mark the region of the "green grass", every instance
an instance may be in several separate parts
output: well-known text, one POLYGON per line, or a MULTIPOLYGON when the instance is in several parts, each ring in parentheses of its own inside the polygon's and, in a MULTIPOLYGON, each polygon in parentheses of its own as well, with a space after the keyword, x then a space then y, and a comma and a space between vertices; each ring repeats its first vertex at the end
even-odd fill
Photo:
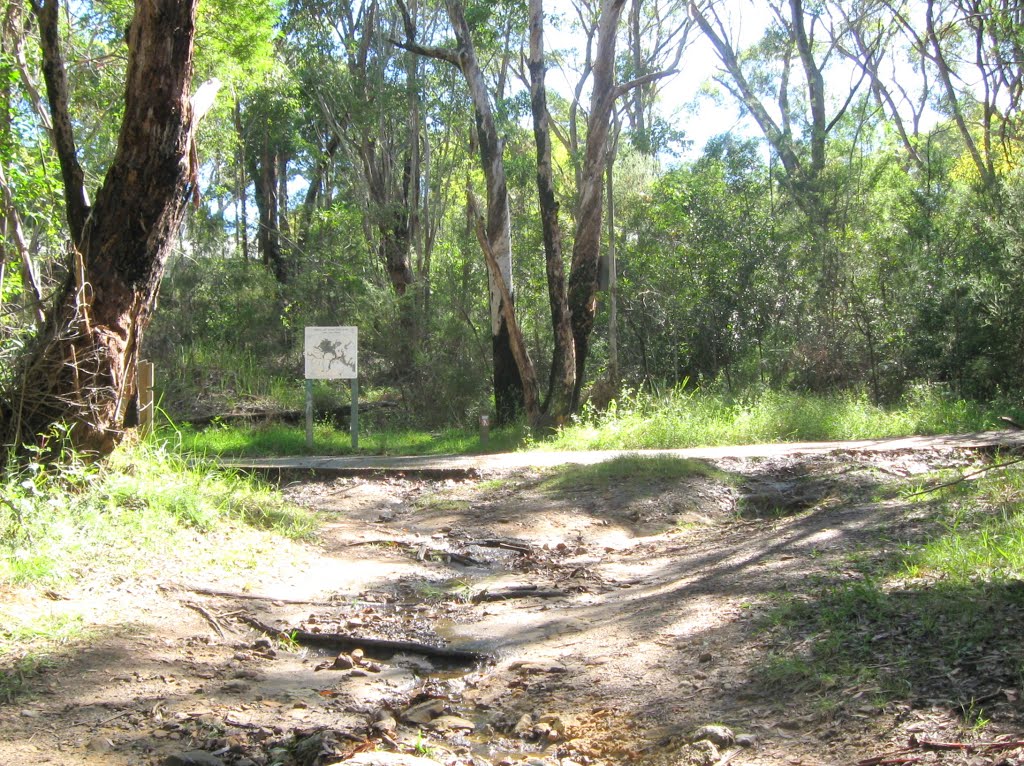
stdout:
POLYGON ((167 429, 161 432, 163 437, 179 439, 183 450, 201 455, 232 457, 249 457, 307 455, 428 455, 489 453, 513 451, 524 443, 524 432, 521 428, 492 429, 486 449, 481 443, 478 431, 455 429, 428 432, 409 429, 381 430, 359 434, 359 451, 352 451, 350 432, 319 422, 314 428, 314 448, 307 449, 304 427, 276 424, 254 427, 216 425, 200 431, 187 428, 176 430, 167 429))
POLYGON ((992 685, 1024 683, 1024 663, 1020 659, 1019 642, 1024 626, 1024 469, 1014 468, 943 490, 940 498, 918 500, 929 503, 933 516, 923 541, 905 544, 899 554, 858 568, 862 578, 854 582, 829 580, 801 595, 782 595, 761 624, 774 645, 755 680, 764 688, 779 692, 793 690, 826 697, 838 688, 864 687, 881 699, 945 698, 960 708, 966 730, 985 726, 987 712, 973 701, 975 693, 991 692, 992 685))
POLYGON ((231 524, 252 527, 296 539, 310 536, 315 526, 312 515, 285 502, 279 493, 268 485, 223 470, 153 443, 122 448, 102 463, 91 465, 72 459, 61 464, 30 463, 17 474, 6 476, 0 489, 0 584, 51 583, 69 580, 100 566, 127 566, 174 546, 177 540, 212 532, 231 524))
POLYGON ((562 491, 584 489, 604 489, 627 480, 643 484, 659 481, 673 481, 698 476, 708 477, 727 482, 733 480, 730 475, 703 461, 666 456, 646 456, 634 454, 627 454, 591 465, 568 465, 550 469, 541 484, 542 489, 562 491))
POLYGON ((358 453, 352 452, 350 432, 325 423, 315 424, 313 449, 306 448, 304 427, 283 425, 241 426, 218 424, 202 430, 166 426, 162 436, 179 440, 185 450, 200 455, 239 457, 306 455, 424 455, 496 453, 526 448, 552 450, 661 449, 771 442, 861 439, 975 431, 997 426, 996 416, 1016 412, 1010 407, 986 407, 967 401, 950 399, 936 387, 921 387, 913 390, 899 406, 884 408, 871 404, 866 394, 853 393, 824 396, 787 392, 763 392, 738 398, 707 392, 678 390, 664 397, 627 393, 606 412, 585 411, 552 438, 531 437, 524 426, 492 430, 487 446, 481 444, 477 429, 414 430, 366 422, 360 432, 358 453))
POLYGON ((1024 469, 1018 464, 1005 470, 992 472, 975 481, 962 483, 940 490, 940 510, 943 533, 933 538, 907 558, 905 565, 908 570, 919 575, 934 575, 955 583, 967 583, 979 580, 1024 580, 1024 469))
POLYGON ((898 407, 884 408, 871 404, 866 394, 849 393, 829 396, 769 391, 733 399, 715 393, 678 390, 660 399, 642 394, 628 395, 607 412, 586 411, 554 438, 543 443, 543 448, 573 450, 678 448, 768 442, 871 439, 911 435, 974 431, 994 427, 996 415, 1005 414, 1005 408, 997 410, 962 400, 951 400, 938 389, 925 387, 915 389, 898 407))

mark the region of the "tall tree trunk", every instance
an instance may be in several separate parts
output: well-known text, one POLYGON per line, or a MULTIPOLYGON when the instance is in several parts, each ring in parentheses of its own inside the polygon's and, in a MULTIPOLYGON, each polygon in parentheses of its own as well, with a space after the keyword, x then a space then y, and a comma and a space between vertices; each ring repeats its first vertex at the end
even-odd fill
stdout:
POLYGON ((263 262, 271 271, 277 280, 282 283, 287 282, 289 276, 284 252, 281 243, 278 170, 279 166, 278 153, 272 145, 269 136, 265 136, 259 155, 250 157, 252 178, 254 185, 254 195, 258 212, 258 224, 257 243, 263 262))
POLYGON ((524 408, 531 423, 537 423, 538 414, 526 391, 534 382, 525 380, 532 375, 532 363, 521 368, 528 358, 514 322, 511 258, 511 232, 507 185, 503 160, 504 143, 498 135, 485 80, 479 65, 461 0, 447 0, 446 6, 456 39, 457 50, 424 47, 416 43, 411 32, 411 17, 405 5, 399 0, 406 26, 407 41, 401 46, 418 54, 445 61, 459 68, 465 78, 474 108, 476 123, 475 136, 484 173, 487 193, 486 217, 481 241, 488 264, 496 422, 500 425, 512 422, 524 408))
POLYGON ((543 0, 529 0, 529 59, 530 87, 536 149, 538 163, 537 181, 542 224, 549 300, 554 339, 548 394, 543 408, 554 425, 561 426, 572 412, 576 377, 575 351, 565 283, 562 247, 562 235, 559 219, 559 204, 556 198, 552 170, 550 129, 546 93, 543 33, 543 0))
MULTIPOLYGON (((462 3, 458 0, 448 0, 447 8, 459 48, 455 60, 464 74, 474 106, 480 154, 487 188, 486 223, 485 230, 489 249, 506 288, 510 300, 514 300, 511 264, 511 233, 507 186, 503 159, 504 143, 498 136, 483 74, 479 67, 462 3)), ((503 425, 514 421, 523 408, 523 384, 513 351, 506 317, 502 310, 502 291, 494 270, 489 269, 489 283, 496 424, 503 425)))
POLYGON ((238 144, 236 156, 236 198, 238 204, 236 218, 236 235, 240 248, 241 255, 244 261, 249 261, 249 243, 247 227, 248 225, 246 169, 248 165, 246 154, 240 101, 236 98, 234 104, 234 123, 238 144))
POLYGON ((573 398, 573 410, 579 406, 589 348, 589 341, 596 315, 596 298, 603 209, 603 181, 606 165, 612 108, 618 94, 615 85, 615 49, 618 25, 626 0, 601 0, 597 47, 593 63, 593 82, 585 152, 578 190, 578 208, 571 270, 568 287, 568 295, 575 350, 576 377, 573 398))
POLYGON ((150 320, 159 284, 197 178, 193 111, 189 98, 193 66, 196 0, 137 0, 127 35, 129 52, 124 113, 117 149, 94 206, 89 207, 81 183, 83 176, 74 153, 64 65, 58 34, 58 0, 45 0, 34 8, 39 21, 45 76, 65 188, 73 254, 71 273, 37 341, 23 358, 15 388, 4 392, 0 405, 0 421, 6 445, 19 446, 63 421, 69 424, 68 434, 77 448, 103 453, 111 450, 122 434, 126 409, 136 390, 135 368, 142 335, 150 320))

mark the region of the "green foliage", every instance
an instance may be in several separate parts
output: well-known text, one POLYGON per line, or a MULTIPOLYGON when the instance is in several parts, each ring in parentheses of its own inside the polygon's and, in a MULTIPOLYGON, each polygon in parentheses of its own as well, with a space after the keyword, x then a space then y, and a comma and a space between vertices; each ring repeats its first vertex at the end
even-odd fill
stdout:
POLYGON ((678 458, 670 456, 646 456, 628 454, 590 465, 570 465, 551 470, 541 485, 552 490, 563 490, 583 488, 606 489, 625 480, 648 482, 673 481, 694 477, 707 477, 729 482, 731 478, 728 474, 702 461, 678 458))
POLYGON ((1013 468, 971 484, 958 485, 935 510, 924 541, 904 544, 901 552, 873 562, 850 562, 858 572, 857 580, 827 578, 823 585, 799 596, 782 597, 765 616, 762 625, 775 649, 756 680, 765 687, 829 695, 854 683, 874 688, 884 699, 930 696, 958 700, 967 728, 984 727, 985 711, 961 691, 949 668, 966 669, 989 663, 987 674, 996 679, 1003 673, 1019 673, 1019 634, 1024 625, 1024 590, 1020 586, 1024 565, 1024 538, 1021 521, 1024 504, 1024 470, 1013 468))
POLYGON ((543 446, 553 449, 639 449, 674 448, 767 442, 882 438, 895 436, 981 430, 992 425, 998 413, 966 401, 952 398, 932 386, 915 389, 899 407, 885 408, 872 404, 866 394, 850 393, 831 396, 765 391, 741 398, 705 391, 676 389, 661 398, 640 393, 626 394, 606 412, 588 411, 543 446))
POLYGON ((173 546, 178 537, 209 532, 224 524, 242 524, 297 538, 308 536, 313 530, 312 516, 287 504, 274 490, 160 446, 145 444, 119 450, 107 461, 98 465, 85 464, 70 454, 61 464, 33 462, 5 477, 0 496, 0 583, 57 582, 77 577, 99 566, 145 566, 148 559, 173 546), (124 539, 132 539, 132 546, 124 546, 124 539))

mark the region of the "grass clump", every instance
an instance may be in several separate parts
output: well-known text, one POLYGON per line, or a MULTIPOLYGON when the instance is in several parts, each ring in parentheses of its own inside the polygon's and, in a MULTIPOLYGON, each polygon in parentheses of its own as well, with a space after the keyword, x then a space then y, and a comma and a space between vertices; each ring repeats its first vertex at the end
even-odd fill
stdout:
POLYGON ((730 475, 703 461, 679 458, 669 455, 648 456, 635 454, 629 454, 589 465, 567 465, 551 469, 548 476, 542 483, 542 487, 549 490, 564 490, 576 488, 605 489, 615 484, 628 480, 644 483, 679 480, 695 477, 706 477, 724 481, 731 481, 730 475))
POLYGON ((627 393, 606 412, 586 411, 543 447, 566 450, 679 448, 769 442, 867 439, 980 430, 992 426, 998 413, 971 402, 950 398, 936 387, 915 388, 897 407, 882 407, 871 403, 866 393, 849 393, 826 396, 803 393, 766 391, 737 398, 707 391, 677 389, 665 396, 656 397, 640 393, 627 393))
POLYGON ((190 459, 166 447, 145 444, 123 447, 102 463, 90 464, 72 458, 60 464, 29 463, 17 473, 4 478, 0 496, 0 584, 63 582, 99 565, 134 566, 167 549, 177 539, 207 533, 222 525, 240 524, 296 539, 309 536, 314 528, 312 515, 286 503, 280 495, 267 485, 219 470, 207 463, 190 459))
POLYGON ((383 429, 359 433, 359 450, 352 450, 350 431, 322 422, 314 425, 314 448, 307 448, 304 427, 275 424, 254 427, 217 425, 199 431, 189 428, 164 432, 165 437, 171 435, 180 440, 184 450, 195 454, 222 457, 254 457, 304 455, 434 455, 491 453, 513 451, 524 442, 524 431, 519 428, 496 429, 491 431, 486 449, 481 443, 478 431, 454 428, 435 431, 419 431, 412 429, 383 429))
POLYGON ((985 719, 985 713, 974 704, 975 697, 991 696, 998 684, 1024 682, 1024 665, 1019 658, 1019 637, 1024 630, 1024 470, 1015 469, 945 489, 942 499, 935 503, 930 530, 920 542, 910 543, 853 582, 829 581, 800 596, 783 597, 762 624, 774 645, 756 681, 769 689, 795 688, 808 693, 827 694, 835 687, 861 686, 872 689, 883 699, 945 698, 961 709, 968 729, 985 719))

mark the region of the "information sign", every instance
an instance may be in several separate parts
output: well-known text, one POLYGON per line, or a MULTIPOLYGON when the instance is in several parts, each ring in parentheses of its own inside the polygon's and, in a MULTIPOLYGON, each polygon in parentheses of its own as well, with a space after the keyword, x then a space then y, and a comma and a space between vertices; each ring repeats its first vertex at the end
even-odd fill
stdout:
POLYGON ((320 379, 357 379, 357 355, 358 327, 340 327, 305 327, 305 376, 307 380, 320 379))

